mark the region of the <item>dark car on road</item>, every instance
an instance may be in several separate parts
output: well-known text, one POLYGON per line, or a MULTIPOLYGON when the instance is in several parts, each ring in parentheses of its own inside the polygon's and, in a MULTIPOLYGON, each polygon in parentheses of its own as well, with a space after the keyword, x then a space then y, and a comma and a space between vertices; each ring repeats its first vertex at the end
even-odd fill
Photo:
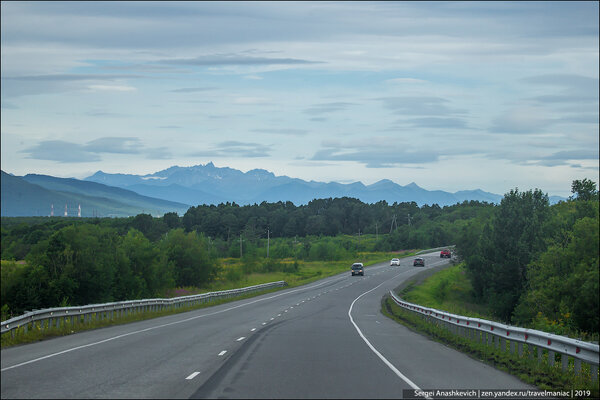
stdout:
POLYGON ((446 249, 445 249, 440 252, 440 258, 451 258, 451 254, 450 250, 446 249))
POLYGON ((424 264, 424 259, 419 257, 420 258, 415 258, 414 263, 413 261, 413 266, 423 266, 424 268, 425 262, 424 264))
POLYGON ((352 276, 357 275, 365 276, 364 275, 364 268, 362 263, 354 263, 351 268, 351 270, 352 276))

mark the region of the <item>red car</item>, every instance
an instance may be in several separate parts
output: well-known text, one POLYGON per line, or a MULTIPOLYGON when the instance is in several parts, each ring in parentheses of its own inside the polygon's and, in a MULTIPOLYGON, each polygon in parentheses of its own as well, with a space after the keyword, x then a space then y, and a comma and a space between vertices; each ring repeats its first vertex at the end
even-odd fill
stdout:
POLYGON ((440 258, 451 258, 451 252, 447 249, 440 251, 440 258))

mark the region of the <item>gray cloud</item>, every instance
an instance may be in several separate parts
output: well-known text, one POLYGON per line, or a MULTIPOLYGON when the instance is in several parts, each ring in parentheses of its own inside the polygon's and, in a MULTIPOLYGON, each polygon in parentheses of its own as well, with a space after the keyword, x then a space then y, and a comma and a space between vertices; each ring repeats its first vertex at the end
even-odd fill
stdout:
POLYGON ((92 111, 87 112, 84 114, 88 116, 99 117, 123 117, 127 116, 126 114, 110 112, 108 111, 98 110, 94 110, 92 111))
POLYGON ((599 80, 596 78, 592 78, 584 76, 571 74, 547 74, 543 75, 525 78, 520 81, 533 85, 551 87, 559 89, 558 93, 549 94, 532 97, 531 100, 544 104, 572 104, 595 105, 593 109, 597 110, 597 106, 599 93, 599 80))
POLYGON ((422 164, 438 161, 439 155, 435 150, 421 151, 415 151, 411 150, 406 146, 398 145, 390 138, 379 138, 370 138, 366 140, 346 143, 342 143, 334 140, 327 140, 322 142, 323 149, 317 151, 310 160, 317 161, 352 161, 364 164, 369 168, 379 168, 396 167, 400 165, 413 164, 422 164))
POLYGON ((204 150, 192 153, 189 155, 196 157, 233 157, 252 158, 269 157, 270 155, 271 147, 267 145, 257 143, 234 141, 225 141, 219 143, 210 150, 204 150))
POLYGON ((303 136, 307 134, 309 132, 308 131, 304 129, 282 128, 280 129, 255 129, 251 130, 252 132, 261 133, 275 134, 284 135, 303 136))
POLYGON ((216 87, 190 87, 188 88, 183 88, 171 90, 170 92, 177 93, 191 93, 207 91, 217 89, 216 87))
POLYGON ((527 107, 519 107, 507 111, 503 114, 493 120, 492 124, 488 130, 493 133, 524 134, 536 134, 543 133, 546 128, 554 122, 551 118, 546 117, 545 113, 541 110, 537 108, 527 107))
POLYGON ((43 141, 21 152, 30 154, 28 158, 35 159, 57 161, 63 163, 72 163, 101 161, 100 154, 145 154, 147 158, 155 159, 158 158, 162 159, 171 157, 165 148, 145 148, 138 137, 104 137, 90 141, 85 144, 81 144, 58 140, 43 141))
POLYGON ((7 77, 2 76, 2 98, 9 97, 16 97, 26 95, 50 93, 57 93, 77 90, 88 89, 92 84, 96 84, 110 82, 116 84, 123 79, 132 79, 139 78, 142 76, 130 74, 49 74, 47 75, 30 75, 7 77))
POLYGON ((82 148, 92 153, 106 153, 129 154, 140 154, 141 142, 138 138, 132 137, 104 137, 89 142, 82 148))
POLYGON ((172 153, 165 147, 160 147, 158 148, 148 148, 144 150, 145 157, 148 159, 171 159, 172 157, 172 153))
POLYGON ((160 126, 157 128, 164 129, 182 129, 182 127, 181 126, 173 125, 162 125, 164 126, 160 126))
POLYGON ((157 62, 161 63, 175 65, 200 66, 216 66, 239 65, 247 66, 258 65, 284 65, 307 64, 316 64, 320 62, 299 59, 287 58, 256 57, 237 54, 218 54, 214 55, 201 56, 194 58, 170 59, 164 59, 157 62))
POLYGON ((427 128, 452 129, 470 129, 466 124, 465 120, 458 118, 449 118, 427 117, 421 118, 415 118, 404 120, 398 121, 398 123, 407 123, 413 127, 422 128, 420 127, 427 128))
POLYGON ((91 153, 81 145, 69 142, 57 140, 50 141, 43 141, 30 148, 23 150, 24 153, 30 153, 28 158, 32 159, 56 161, 63 163, 74 163, 99 161, 102 159, 96 154, 91 153))
POLYGON ((2 77, 3 80, 12 81, 34 81, 38 82, 42 81, 57 82, 88 81, 102 81, 107 80, 112 81, 121 79, 140 78, 140 75, 126 74, 50 74, 46 75, 30 75, 22 76, 2 77))
POLYGON ((329 103, 318 104, 313 106, 303 111, 308 114, 317 115, 327 113, 344 110, 351 106, 356 105, 355 103, 343 102, 333 102, 329 103))
POLYGON ((428 115, 435 116, 446 115, 465 114, 466 110, 450 108, 446 105, 450 103, 447 99, 438 97, 418 96, 406 96, 402 97, 388 97, 375 99, 384 102, 385 107, 400 115, 428 115))
POLYGON ((395 167, 405 164, 422 164, 437 161, 439 156, 433 152, 412 152, 389 149, 367 150, 358 150, 344 151, 333 149, 322 149, 315 153, 311 160, 320 161, 352 161, 361 163, 370 168, 384 168, 395 167))

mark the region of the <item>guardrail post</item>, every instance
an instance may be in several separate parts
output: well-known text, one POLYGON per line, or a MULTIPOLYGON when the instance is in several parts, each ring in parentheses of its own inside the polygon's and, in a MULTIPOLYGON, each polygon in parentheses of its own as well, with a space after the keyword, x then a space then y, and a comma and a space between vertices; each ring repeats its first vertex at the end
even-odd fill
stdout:
POLYGON ((551 366, 553 366, 555 362, 555 352, 551 350, 548 350, 548 364, 551 366))
MULTIPOLYGON (((581 370, 581 360, 576 358, 574 361, 574 370, 576 374, 579 374, 581 370)), ((593 380, 594 376, 597 378, 597 365, 596 368, 596 374, 591 377, 593 380)))
POLYGON ((517 346, 518 346, 518 354, 521 358, 523 355, 523 343, 519 342, 517 346))
POLYGON ((537 348, 538 358, 538 362, 540 362, 540 364, 543 360, 543 348, 538 346, 537 348))
POLYGON ((500 346, 501 351, 504 352, 506 351, 506 340, 503 338, 499 338, 500 346))
POLYGON ((569 362, 569 358, 567 354, 561 354, 561 356, 562 370, 565 371, 567 370, 569 362))

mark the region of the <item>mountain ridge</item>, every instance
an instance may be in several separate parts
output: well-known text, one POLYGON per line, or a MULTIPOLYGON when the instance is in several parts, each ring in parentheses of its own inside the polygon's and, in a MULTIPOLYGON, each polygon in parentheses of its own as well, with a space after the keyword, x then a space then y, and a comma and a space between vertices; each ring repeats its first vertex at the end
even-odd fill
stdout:
POLYGON ((373 203, 384 200, 391 204, 397 202, 415 201, 419 206, 437 204, 441 206, 450 205, 467 200, 474 200, 498 203, 503 196, 478 189, 460 191, 453 193, 437 190, 429 191, 418 186, 414 181, 405 186, 400 185, 389 179, 382 179, 370 185, 359 182, 345 184, 334 182, 305 181, 301 179, 285 176, 277 176, 272 172, 262 169, 254 169, 244 172, 228 167, 217 167, 210 162, 204 165, 200 164, 188 167, 173 166, 155 173, 143 175, 123 174, 109 174, 99 171, 84 179, 119 187, 169 200, 189 203, 192 198, 158 189, 173 184, 182 192, 184 188, 202 193, 192 205, 199 205, 204 201, 208 204, 216 204, 229 201, 242 205, 263 202, 290 201, 296 204, 305 204, 314 198, 353 197, 365 202, 373 203))

